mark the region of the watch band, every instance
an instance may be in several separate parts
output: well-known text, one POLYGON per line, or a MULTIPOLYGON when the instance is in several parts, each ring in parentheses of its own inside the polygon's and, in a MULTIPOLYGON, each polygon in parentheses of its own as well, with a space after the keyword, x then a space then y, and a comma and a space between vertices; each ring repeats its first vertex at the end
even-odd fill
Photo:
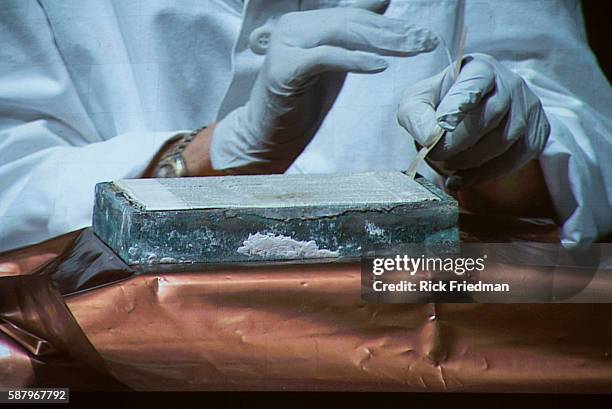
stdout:
POLYGON ((159 178, 172 178, 189 176, 185 160, 183 156, 183 152, 189 144, 199 132, 206 128, 206 125, 189 133, 185 133, 177 135, 175 145, 159 162, 156 167, 154 173, 154 177, 159 178))

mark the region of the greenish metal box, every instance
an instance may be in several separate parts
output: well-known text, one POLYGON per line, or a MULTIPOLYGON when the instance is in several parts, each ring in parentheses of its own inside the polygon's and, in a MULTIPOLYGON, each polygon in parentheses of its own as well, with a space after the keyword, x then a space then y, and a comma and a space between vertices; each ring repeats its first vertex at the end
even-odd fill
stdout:
POLYGON ((360 257, 364 248, 391 246, 403 243, 455 243, 459 241, 457 201, 423 178, 413 181, 401 172, 377 172, 373 173, 338 175, 280 175, 166 179, 139 179, 102 183, 96 185, 93 224, 94 232, 128 264, 203 263, 223 263, 274 260, 313 260, 350 261, 360 257))

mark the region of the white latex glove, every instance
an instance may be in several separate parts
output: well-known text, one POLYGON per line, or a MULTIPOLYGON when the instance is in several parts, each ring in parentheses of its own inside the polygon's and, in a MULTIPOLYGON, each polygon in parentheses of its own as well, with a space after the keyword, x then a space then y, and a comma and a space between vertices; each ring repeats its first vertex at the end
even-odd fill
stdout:
POLYGON ((456 190, 508 174, 520 168, 529 161, 538 157, 544 148, 550 132, 550 126, 539 99, 529 88, 522 78, 505 67, 492 57, 484 54, 471 54, 462 58, 462 68, 453 84, 451 67, 439 74, 419 82, 405 92, 398 113, 398 121, 421 146, 430 146, 441 127, 447 130, 446 134, 427 156, 428 163, 441 174, 449 176, 446 181, 447 188, 456 190))
POLYGON ((374 12, 383 12, 388 4, 388 0, 363 0, 354 2, 352 8, 333 8, 287 13, 279 18, 272 32, 264 63, 247 103, 233 111, 217 124, 211 146, 211 161, 216 170, 237 169, 259 172, 284 171, 304 149, 318 129, 341 87, 347 72, 362 73, 379 73, 389 66, 381 56, 410 56, 433 50, 438 44, 438 38, 429 30, 417 27, 404 20, 390 19, 374 12))

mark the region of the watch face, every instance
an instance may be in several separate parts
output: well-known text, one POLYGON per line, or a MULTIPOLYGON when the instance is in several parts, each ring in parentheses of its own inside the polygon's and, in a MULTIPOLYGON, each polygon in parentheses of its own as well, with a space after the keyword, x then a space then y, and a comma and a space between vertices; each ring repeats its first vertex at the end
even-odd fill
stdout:
POLYGON ((156 177, 161 178, 167 178, 176 177, 176 173, 173 167, 169 165, 163 165, 158 168, 158 169, 156 173, 156 177))
POLYGON ((160 178, 174 178, 186 176, 187 174, 185 162, 180 153, 175 153, 170 156, 165 158, 160 161, 157 168, 155 173, 155 177, 160 178))

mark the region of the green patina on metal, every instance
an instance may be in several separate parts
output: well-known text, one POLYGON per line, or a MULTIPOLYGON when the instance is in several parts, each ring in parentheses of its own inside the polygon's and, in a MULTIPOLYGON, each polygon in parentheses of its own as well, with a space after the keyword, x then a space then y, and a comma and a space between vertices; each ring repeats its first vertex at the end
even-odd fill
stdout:
POLYGON ((293 175, 237 176, 213 178, 146 179, 101 183, 97 185, 93 222, 94 232, 128 264, 201 263, 223 263, 280 260, 324 259, 334 261, 350 261, 360 257, 362 248, 392 246, 404 243, 458 243, 458 203, 424 178, 412 180, 399 171, 374 173, 345 175, 293 175))

